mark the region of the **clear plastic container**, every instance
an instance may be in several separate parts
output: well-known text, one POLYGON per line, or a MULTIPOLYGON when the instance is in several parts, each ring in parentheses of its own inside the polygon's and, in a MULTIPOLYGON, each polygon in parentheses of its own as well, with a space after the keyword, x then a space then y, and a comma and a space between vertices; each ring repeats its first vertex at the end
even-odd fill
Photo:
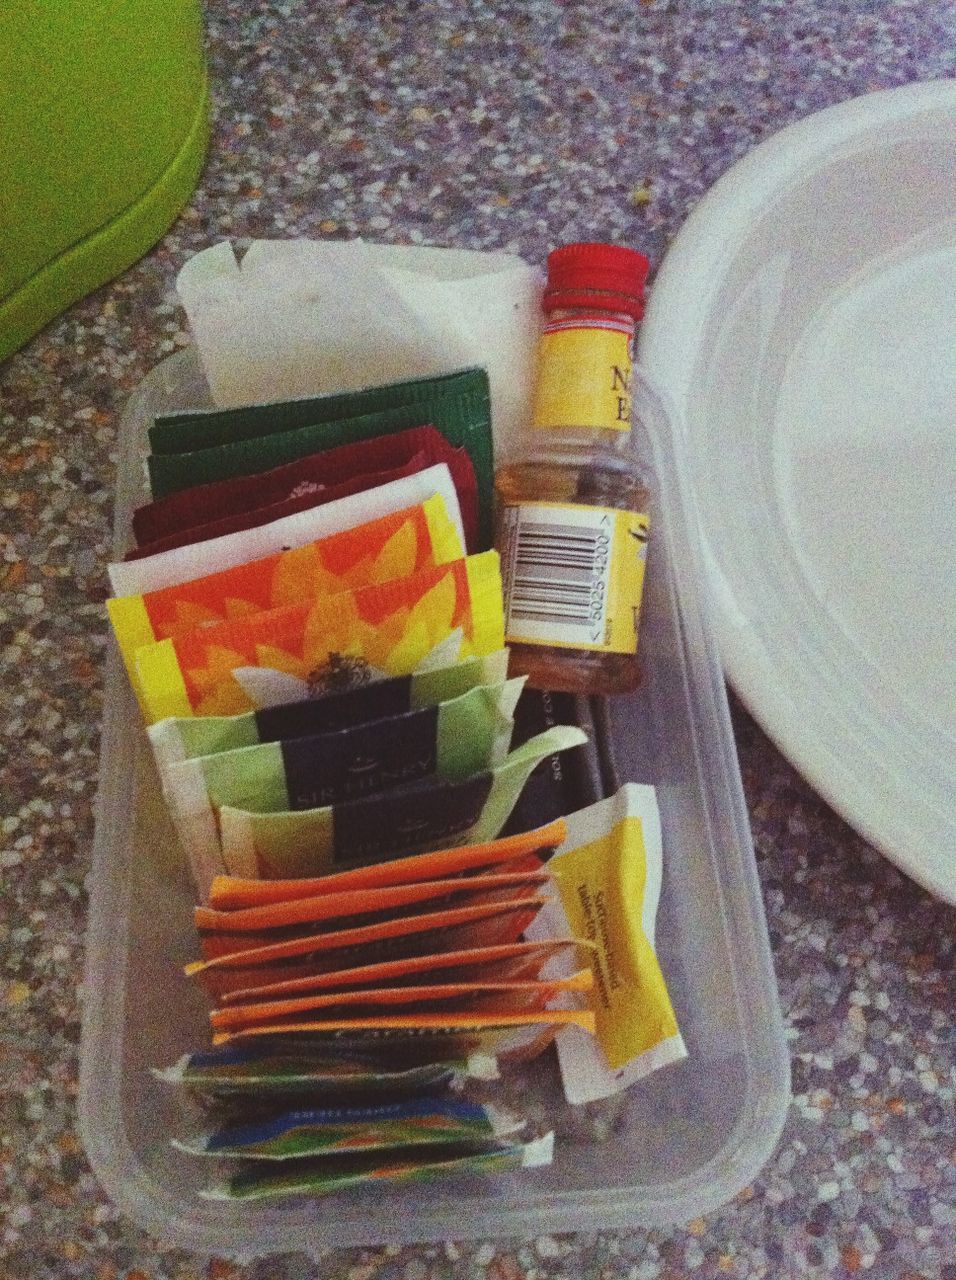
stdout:
MULTIPOLYGON (((755 1177, 779 1139, 789 1098, 789 1069, 749 828, 721 672, 706 618, 703 562, 684 484, 685 468, 661 404, 645 382, 635 377, 635 413, 647 426, 660 510, 654 510, 641 639, 645 683, 636 693, 594 705, 596 760, 606 791, 629 779, 657 785, 664 835, 664 878, 656 942, 690 1056, 616 1098, 584 1109, 566 1106, 550 1054, 516 1085, 524 1105, 549 1115, 558 1139, 550 1168, 490 1178, 370 1190, 336 1197, 234 1205, 201 1200, 196 1194, 206 1172, 201 1162, 171 1149, 167 1138, 182 1126, 182 1099, 148 1071, 208 1043, 208 1005, 180 969, 196 953, 191 882, 165 810, 135 703, 115 648, 108 658, 96 832, 91 879, 81 1071, 80 1125, 90 1163, 117 1206, 163 1241, 196 1251, 243 1257, 291 1249, 311 1253, 337 1246, 651 1226, 683 1221, 719 1207, 755 1177)), ((170 357, 147 377, 131 399, 120 427, 115 553, 126 550, 132 508, 145 499, 146 429, 153 414, 210 403, 193 350, 170 357)))

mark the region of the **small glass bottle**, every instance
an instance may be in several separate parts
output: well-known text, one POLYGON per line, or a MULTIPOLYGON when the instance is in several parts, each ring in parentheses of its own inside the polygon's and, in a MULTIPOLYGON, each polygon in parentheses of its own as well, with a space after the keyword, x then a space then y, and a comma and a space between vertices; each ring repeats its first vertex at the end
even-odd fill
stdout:
POLYGON ((612 694, 636 688, 640 677, 636 656, 638 623, 647 543, 647 479, 632 446, 630 388, 635 326, 642 314, 648 262, 643 255, 622 247, 600 244, 572 244, 553 251, 548 257, 548 279, 543 301, 546 320, 540 344, 529 452, 496 472, 497 534, 505 586, 506 640, 511 649, 510 672, 527 675, 531 687, 585 694, 612 694))

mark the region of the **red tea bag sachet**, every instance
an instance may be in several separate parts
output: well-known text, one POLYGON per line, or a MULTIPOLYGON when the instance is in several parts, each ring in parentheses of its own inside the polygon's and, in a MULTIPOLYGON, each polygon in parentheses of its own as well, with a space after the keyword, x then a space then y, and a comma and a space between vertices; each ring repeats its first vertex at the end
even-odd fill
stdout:
POLYGON ((333 448, 259 474, 244 476, 185 489, 140 507, 133 515, 133 530, 139 548, 126 558, 137 558, 177 545, 184 545, 250 527, 412 474, 443 461, 447 464, 459 499, 468 547, 473 546, 477 531, 477 487, 474 470, 466 450, 452 446, 434 427, 419 427, 391 435, 333 448))
MULTIPOLYGON (((424 454, 417 457, 403 467, 357 475, 347 482, 319 490, 306 491, 279 503, 251 508, 245 511, 200 524, 132 549, 125 554, 124 561, 135 561, 165 551, 252 528, 369 490, 416 473, 424 469, 424 454)), ((182 494, 192 494, 194 490, 184 490, 182 494)))

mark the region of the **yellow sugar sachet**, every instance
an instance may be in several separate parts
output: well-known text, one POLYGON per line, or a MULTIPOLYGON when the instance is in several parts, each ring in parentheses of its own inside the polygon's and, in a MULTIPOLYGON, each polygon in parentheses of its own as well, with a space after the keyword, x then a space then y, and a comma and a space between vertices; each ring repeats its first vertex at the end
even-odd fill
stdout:
MULTIPOLYGON (((558 890, 526 932, 527 938, 539 941, 568 936, 587 939, 596 945, 588 960, 594 971, 595 985, 592 1003, 596 1022, 596 1036, 584 1035, 574 1026, 558 1033, 557 1048, 566 1096, 571 1103, 587 1103, 614 1094, 654 1071, 687 1055, 654 945, 655 922, 662 880, 662 839, 654 788, 628 783, 612 797, 567 817, 567 838, 547 864, 558 890)), ((563 957, 552 973, 571 974, 568 958, 563 957)))

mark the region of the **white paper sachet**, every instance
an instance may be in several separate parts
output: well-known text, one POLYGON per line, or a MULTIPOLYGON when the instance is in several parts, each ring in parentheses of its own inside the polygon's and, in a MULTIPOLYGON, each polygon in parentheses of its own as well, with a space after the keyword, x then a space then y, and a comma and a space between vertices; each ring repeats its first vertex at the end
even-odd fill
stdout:
POLYGON ((260 526, 177 547, 135 560, 111 563, 108 568, 112 587, 118 597, 157 591, 307 544, 405 509, 439 494, 463 544, 464 534, 457 494, 447 464, 441 463, 417 473, 394 480, 383 485, 290 515, 260 526))

